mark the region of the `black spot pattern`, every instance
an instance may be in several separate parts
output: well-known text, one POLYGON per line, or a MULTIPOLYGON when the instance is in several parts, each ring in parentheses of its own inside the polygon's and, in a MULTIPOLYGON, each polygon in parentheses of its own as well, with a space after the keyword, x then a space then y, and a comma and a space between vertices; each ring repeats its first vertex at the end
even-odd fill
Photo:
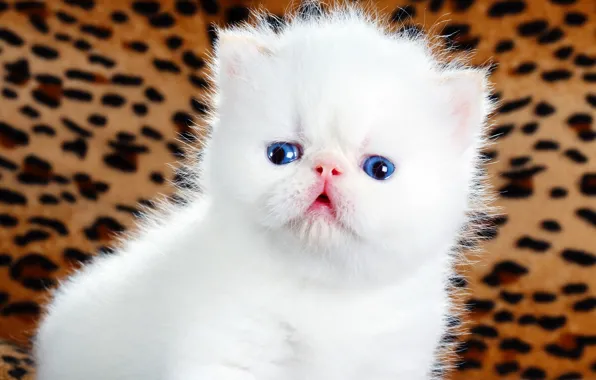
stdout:
POLYGON ((555 111, 555 108, 550 104, 544 101, 541 101, 536 105, 535 110, 535 114, 538 116, 544 117, 552 115, 555 111))
POLYGON ((104 216, 106 217, 98 217, 91 226, 84 229, 84 232, 88 239, 92 241, 100 241, 108 239, 115 234, 118 234, 124 231, 124 226, 114 219, 110 217, 104 216))
POLYGON ((155 14, 161 9, 159 1, 134 1, 132 5, 132 9, 137 13, 144 16, 147 16, 155 14))
POLYGON ((2 27, 0 27, 0 41, 3 41, 9 45, 10 45, 18 47, 22 46, 24 44, 24 40, 18 35, 12 31, 6 28, 2 27))
POLYGON ((570 57, 573 52, 573 47, 571 46, 564 46, 557 49, 554 54, 555 57, 561 60, 564 60, 570 57))
POLYGON ((100 26, 92 25, 88 24, 84 24, 80 26, 80 28, 81 32, 102 40, 109 39, 112 35, 112 30, 108 28, 100 26))
POLYGON ((484 277, 482 281, 489 286, 494 287, 504 284, 516 281, 520 277, 525 275, 528 273, 528 269, 521 265, 513 261, 506 260, 496 263, 495 265, 490 273, 484 277))
POLYGON ((500 18, 507 16, 514 15, 518 14, 522 12, 526 9, 525 1, 519 0, 498 0, 493 3, 488 10, 489 17, 500 18))
POLYGON ((551 244, 546 241, 533 238, 529 236, 524 236, 517 241, 517 248, 528 249, 537 253, 541 253, 545 252, 550 248, 551 244))
POLYGON ((11 278, 20 283, 26 288, 39 291, 45 290, 46 288, 55 286, 56 282, 54 278, 52 278, 53 274, 58 268, 56 264, 44 256, 38 253, 30 253, 15 261, 10 270, 10 274, 11 278))
POLYGON ((590 225, 596 227, 596 211, 592 209, 588 208, 581 208, 576 211, 576 215, 581 219, 590 225))
POLYGON ((587 196, 596 196, 596 172, 592 173, 587 173, 582 176, 580 180, 580 192, 587 196))
POLYGON ((519 293, 516 293, 503 290, 503 291, 500 292, 500 298, 506 302, 512 305, 514 305, 518 303, 524 298, 523 294, 519 293))
POLYGON ((567 317, 563 315, 558 315, 552 316, 548 315, 544 315, 537 318, 536 322, 538 326, 547 331, 554 331, 564 327, 567 321, 567 317))
POLYGON ((535 20, 522 23, 518 27, 518 33, 522 36, 526 37, 539 35, 545 31, 548 27, 548 22, 543 19, 538 19, 540 20, 535 20))
POLYGON ((570 283, 562 287, 562 293, 568 295, 573 295, 582 294, 586 292, 587 292, 588 288, 587 284, 583 283, 570 283))
POLYGON ((526 106, 529 105, 532 100, 532 98, 530 97, 526 97, 521 99, 504 102, 499 109, 498 112, 502 114, 507 114, 518 110, 521 109, 526 106))
POLYGON ((561 254, 563 259, 570 263, 585 267, 593 266, 596 262, 596 255, 585 251, 573 249, 565 249, 561 254))
POLYGON ((173 16, 171 14, 167 13, 162 13, 150 17, 149 20, 150 23, 153 27, 166 29, 171 27, 175 24, 175 20, 173 16))

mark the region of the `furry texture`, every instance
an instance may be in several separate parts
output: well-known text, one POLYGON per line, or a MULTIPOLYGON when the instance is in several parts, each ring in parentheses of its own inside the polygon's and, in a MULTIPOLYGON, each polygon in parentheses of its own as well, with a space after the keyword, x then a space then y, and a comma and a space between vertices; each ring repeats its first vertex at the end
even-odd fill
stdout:
POLYGON ((485 72, 458 64, 440 63, 424 38, 391 34, 358 10, 341 8, 319 18, 296 18, 279 34, 266 24, 221 31, 213 68, 215 83, 213 129, 198 169, 203 195, 185 194, 187 202, 148 218, 141 234, 125 238, 118 254, 95 261, 59 288, 40 327, 35 346, 39 380, 111 379, 338 380, 429 379, 449 310, 447 280, 452 270, 453 249, 468 216, 482 200, 478 177, 478 154, 490 105, 485 72), (267 145, 275 141, 299 142, 304 152, 300 160, 284 166, 272 166, 265 154, 267 145), (362 160, 372 153, 388 157, 396 164, 396 173, 386 181, 374 181, 361 170, 362 160), (336 214, 332 220, 307 210, 324 187, 333 202, 336 214), (342 169, 340 177, 324 178, 313 170, 321 161, 342 169), (359 72, 358 82, 350 77, 359 72))

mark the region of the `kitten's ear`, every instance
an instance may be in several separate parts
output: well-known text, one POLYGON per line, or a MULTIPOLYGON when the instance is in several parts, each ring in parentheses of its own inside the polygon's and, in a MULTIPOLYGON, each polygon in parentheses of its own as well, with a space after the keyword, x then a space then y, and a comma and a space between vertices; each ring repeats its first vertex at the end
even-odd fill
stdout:
POLYGON ((487 97, 488 91, 487 72, 480 70, 468 69, 466 70, 455 70, 442 73, 441 80, 441 85, 447 93, 449 104, 452 114, 456 121, 456 127, 453 133, 455 142, 461 150, 465 150, 476 143, 481 137, 486 118, 490 110, 490 104, 487 97))
POLYGON ((266 46, 265 42, 255 36, 239 32, 231 31, 221 31, 219 35, 216 49, 216 53, 218 60, 220 73, 225 76, 230 77, 242 76, 243 69, 248 64, 255 59, 259 57, 272 55, 272 51, 266 46))

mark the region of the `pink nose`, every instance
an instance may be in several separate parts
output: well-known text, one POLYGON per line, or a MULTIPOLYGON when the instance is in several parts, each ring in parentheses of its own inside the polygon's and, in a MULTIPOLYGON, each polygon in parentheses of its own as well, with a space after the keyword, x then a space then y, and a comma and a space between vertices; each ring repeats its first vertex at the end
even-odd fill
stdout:
POLYGON ((314 170, 322 177, 327 177, 338 176, 342 174, 342 172, 340 168, 336 164, 332 163, 320 163, 316 165, 315 164, 314 170))

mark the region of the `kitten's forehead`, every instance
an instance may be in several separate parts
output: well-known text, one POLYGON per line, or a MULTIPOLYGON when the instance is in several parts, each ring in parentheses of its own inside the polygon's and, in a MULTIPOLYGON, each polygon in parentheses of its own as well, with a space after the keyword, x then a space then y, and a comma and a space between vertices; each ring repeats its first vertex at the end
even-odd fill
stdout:
POLYGON ((304 139, 316 145, 326 145, 337 144, 343 147, 357 148, 372 140, 387 139, 387 133, 395 131, 397 113, 409 126, 414 123, 408 119, 420 116, 414 113, 428 102, 427 96, 433 90, 425 87, 429 72, 434 69, 434 62, 428 53, 424 41, 386 35, 377 28, 365 23, 336 21, 324 25, 314 24, 294 25, 273 40, 268 40, 273 54, 261 57, 260 61, 249 68, 247 88, 251 88, 246 99, 254 106, 256 100, 262 105, 247 109, 250 114, 259 115, 260 124, 256 126, 263 132, 262 138, 285 140, 304 139))
MULTIPOLYGON (((384 134, 388 123, 395 124, 395 120, 391 120, 400 108, 417 100, 412 98, 413 93, 422 89, 424 76, 418 75, 408 68, 410 61, 402 65, 393 57, 383 54, 379 57, 367 55, 365 50, 358 52, 346 47, 342 48, 335 47, 335 52, 323 53, 324 43, 317 54, 303 54, 288 66, 288 77, 291 78, 287 90, 292 92, 292 104, 298 117, 298 129, 311 140, 334 141, 343 145, 360 146, 368 139, 375 139, 375 135, 379 133, 384 134)), ((401 113, 404 117, 407 110, 402 110, 401 113)))

